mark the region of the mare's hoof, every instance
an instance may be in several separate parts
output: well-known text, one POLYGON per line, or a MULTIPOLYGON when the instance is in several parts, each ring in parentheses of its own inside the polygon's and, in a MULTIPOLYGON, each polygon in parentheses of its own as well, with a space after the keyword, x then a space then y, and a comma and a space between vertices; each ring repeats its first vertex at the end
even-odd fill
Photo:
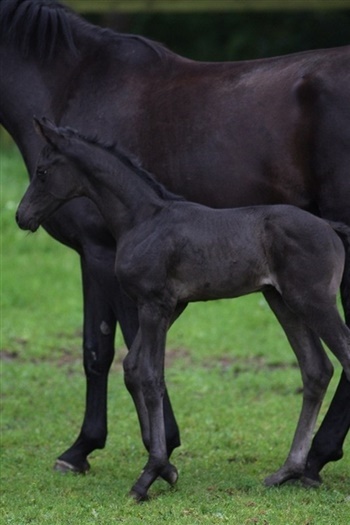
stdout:
POLYGON ((86 474, 90 469, 90 465, 88 461, 86 459, 81 465, 77 466, 73 465, 72 464, 60 459, 57 459, 54 465, 54 470, 58 472, 65 473, 86 474))

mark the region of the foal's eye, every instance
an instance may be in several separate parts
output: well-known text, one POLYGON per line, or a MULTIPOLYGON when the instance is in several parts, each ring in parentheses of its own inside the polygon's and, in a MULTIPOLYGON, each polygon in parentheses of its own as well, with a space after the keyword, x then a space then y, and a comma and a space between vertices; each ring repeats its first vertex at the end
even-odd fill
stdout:
POLYGON ((40 181, 45 181, 48 171, 45 169, 38 169, 37 172, 37 176, 40 181))

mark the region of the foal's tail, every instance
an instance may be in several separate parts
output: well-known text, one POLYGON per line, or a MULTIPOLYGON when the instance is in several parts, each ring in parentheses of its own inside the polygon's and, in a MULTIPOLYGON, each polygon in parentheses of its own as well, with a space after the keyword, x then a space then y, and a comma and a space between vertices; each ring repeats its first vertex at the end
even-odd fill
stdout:
POLYGON ((340 236, 344 243, 345 247, 349 246, 350 248, 350 226, 344 223, 335 221, 327 220, 326 222, 330 225, 335 232, 340 236))
POLYGON ((344 311, 345 315, 346 324, 350 327, 350 227, 344 223, 331 221, 327 221, 329 224, 339 236, 343 242, 345 250, 345 263, 341 286, 341 298, 344 311))

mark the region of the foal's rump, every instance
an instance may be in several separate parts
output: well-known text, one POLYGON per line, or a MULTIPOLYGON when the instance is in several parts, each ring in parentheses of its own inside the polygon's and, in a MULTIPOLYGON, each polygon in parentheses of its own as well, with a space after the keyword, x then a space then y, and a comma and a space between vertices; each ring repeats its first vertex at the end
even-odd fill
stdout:
POLYGON ((343 242, 339 235, 350 237, 350 228, 340 223, 333 223, 326 221, 307 212, 291 206, 275 206, 270 208, 265 219, 265 230, 268 254, 270 253, 270 267, 276 277, 281 291, 293 288, 301 291, 305 290, 319 294, 319 298, 330 297, 334 298, 338 292, 343 274, 345 261, 345 250, 343 242))

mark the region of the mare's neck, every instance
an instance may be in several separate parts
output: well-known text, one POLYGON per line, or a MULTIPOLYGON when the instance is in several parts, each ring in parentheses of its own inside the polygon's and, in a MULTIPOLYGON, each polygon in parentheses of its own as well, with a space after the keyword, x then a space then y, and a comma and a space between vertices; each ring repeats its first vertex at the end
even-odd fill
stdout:
POLYGON ((25 58, 17 51, 10 46, 0 45, 0 59, 2 72, 0 76, 0 122, 13 138, 20 150, 30 174, 33 174, 38 155, 43 145, 42 139, 35 133, 33 123, 33 116, 45 116, 56 122, 60 120, 66 101, 67 87, 78 64, 71 60, 66 60, 64 56, 49 64, 43 63, 41 64, 33 58, 25 58))
POLYGON ((99 209, 114 237, 117 238, 138 224, 145 221, 165 205, 164 201, 149 184, 137 173, 112 154, 103 152, 95 159, 88 172, 88 183, 86 189, 86 196, 93 200, 99 209))

